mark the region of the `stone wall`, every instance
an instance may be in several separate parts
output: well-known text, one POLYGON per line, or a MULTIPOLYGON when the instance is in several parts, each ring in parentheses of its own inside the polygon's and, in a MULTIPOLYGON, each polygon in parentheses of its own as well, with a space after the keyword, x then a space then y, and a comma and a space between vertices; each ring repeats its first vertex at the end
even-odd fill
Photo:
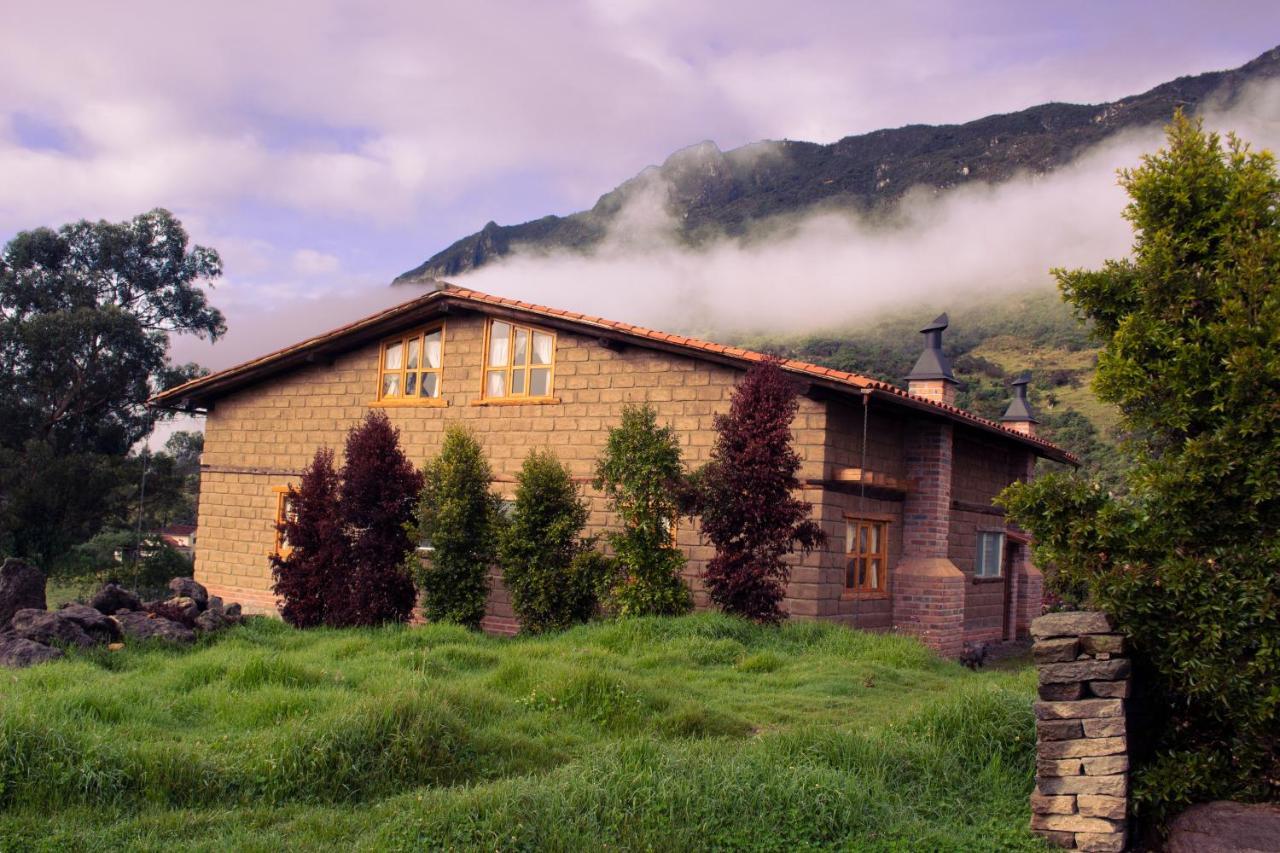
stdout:
POLYGON ((1124 637, 1113 632, 1105 614, 1094 612, 1069 612, 1044 615, 1032 621, 1033 653, 1037 665, 1040 701, 1036 702, 1037 756, 1036 788, 1031 798, 1031 829, 1059 847, 1089 851, 1122 851, 1127 845, 1129 763, 1126 706, 1130 691, 1130 662, 1125 656, 1124 637))

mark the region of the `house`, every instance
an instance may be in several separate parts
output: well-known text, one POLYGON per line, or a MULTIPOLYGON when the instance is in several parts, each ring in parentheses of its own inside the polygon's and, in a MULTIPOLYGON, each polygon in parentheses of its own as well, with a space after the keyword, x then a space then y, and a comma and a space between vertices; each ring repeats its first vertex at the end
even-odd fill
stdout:
MULTIPOLYGON (((285 493, 321 445, 341 450, 346 432, 372 409, 384 409, 401 432, 402 447, 418 465, 438 451, 446 424, 462 422, 479 436, 495 472, 494 490, 510 498, 521 462, 531 448, 551 448, 569 467, 591 500, 590 528, 599 532, 611 523, 604 500, 589 487, 597 458, 625 403, 650 403, 676 430, 691 467, 707 461, 714 441, 713 417, 726 410, 735 384, 759 353, 440 284, 426 295, 294 345, 158 394, 152 405, 206 414, 195 572, 212 593, 272 612, 275 606, 268 555, 282 546, 275 525, 288 511, 285 493)), ((1074 457, 1037 436, 1023 385, 1003 424, 978 417, 954 406, 957 383, 942 352, 943 316, 925 329, 925 347, 906 391, 871 378, 796 361, 783 363, 802 392, 793 430, 805 496, 827 535, 826 548, 795 560, 785 605, 792 616, 832 620, 861 628, 913 632, 944 654, 958 655, 964 643, 1022 636, 1040 610, 1042 577, 1030 560, 1025 541, 991 501, 1006 484, 1029 477, 1040 457, 1074 465, 1074 457)), ((687 577, 700 607, 708 602, 698 579, 712 552, 695 525, 680 523, 674 535, 688 558, 687 577)), ((485 628, 506 633, 518 628, 496 569, 485 628)))
POLYGON ((159 530, 159 536, 165 544, 190 558, 194 555, 197 526, 189 524, 171 524, 159 530))

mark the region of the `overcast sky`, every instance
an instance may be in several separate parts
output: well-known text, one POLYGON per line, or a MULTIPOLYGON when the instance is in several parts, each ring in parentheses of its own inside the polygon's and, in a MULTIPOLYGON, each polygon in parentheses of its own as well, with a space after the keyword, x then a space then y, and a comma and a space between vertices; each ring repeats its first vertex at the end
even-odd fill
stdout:
MULTIPOLYGON (((1177 76, 1239 65, 1280 42, 1280 5, 1274 2, 1136 3, 935 2, 645 2, 430 3, 252 2, 0 2, 0 236, 83 217, 120 219, 160 205, 177 212, 197 241, 220 250, 227 269, 213 300, 231 316, 307 317, 306 305, 381 291, 391 278, 491 219, 504 224, 588 207, 604 191, 683 146, 709 138, 725 149, 767 137, 830 141, 846 135, 910 123, 958 122, 1049 101, 1098 102, 1138 92, 1177 76)), ((233 347, 205 361, 221 367, 245 350, 233 347)), ((260 349, 288 341, 252 341, 260 349)))

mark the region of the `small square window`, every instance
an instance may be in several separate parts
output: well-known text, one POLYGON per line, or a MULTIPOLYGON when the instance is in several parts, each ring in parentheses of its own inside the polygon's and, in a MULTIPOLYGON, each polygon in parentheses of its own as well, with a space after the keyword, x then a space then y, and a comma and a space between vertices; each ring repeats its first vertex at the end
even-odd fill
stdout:
POLYGON ((394 401, 399 404, 434 400, 440 396, 443 340, 443 326, 416 330, 383 343, 378 386, 378 398, 379 402, 394 401))

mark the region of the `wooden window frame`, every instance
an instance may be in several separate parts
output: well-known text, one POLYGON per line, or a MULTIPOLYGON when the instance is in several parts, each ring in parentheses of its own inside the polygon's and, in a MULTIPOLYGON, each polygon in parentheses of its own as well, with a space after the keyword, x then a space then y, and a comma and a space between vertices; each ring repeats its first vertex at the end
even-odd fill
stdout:
POLYGON ((290 486, 275 486, 273 490, 275 497, 274 529, 275 533, 274 544, 272 555, 277 555, 282 558, 287 558, 293 549, 286 541, 284 531, 280 528, 285 522, 289 504, 290 486))
POLYGON ((551 330, 496 317, 488 317, 485 325, 480 383, 480 395, 473 405, 510 405, 560 403, 559 399, 554 396, 558 341, 557 333, 551 330), (497 322, 510 326, 507 365, 490 366, 491 340, 494 326, 497 322), (547 365, 532 364, 533 344, 535 333, 551 337, 551 358, 547 365), (529 392, 532 369, 544 367, 548 369, 547 394, 532 396, 529 392), (490 396, 488 392, 489 373, 503 371, 506 393, 501 396, 490 396), (527 334, 525 361, 523 365, 515 365, 515 340, 519 330, 527 334), (520 393, 511 393, 513 374, 518 371, 524 372, 524 391, 520 393))
MULTIPOLYGON (((889 553, 889 541, 891 517, 873 514, 854 515, 845 514, 846 529, 845 534, 845 567, 843 581, 843 596, 865 598, 888 597, 888 577, 890 572, 889 553), (863 559, 880 559, 880 570, 876 579, 877 585, 849 586, 850 563, 863 559), (858 546, 862 539, 861 530, 864 526, 869 528, 874 526, 879 528, 880 550, 862 552, 858 546), (854 551, 849 550, 849 526, 854 526, 855 532, 852 538, 855 547, 854 551)), ((864 577, 870 575, 869 571, 864 573, 864 577)))
POLYGON ((1007 533, 1004 529, 987 528, 977 530, 977 536, 975 560, 973 577, 975 581, 998 581, 1004 578, 1004 564, 1008 541, 1007 533), (987 536, 999 536, 1000 544, 995 574, 987 574, 983 572, 984 542, 987 536))
POLYGON ((434 407, 448 406, 443 396, 443 374, 446 344, 445 323, 440 322, 421 327, 381 340, 378 349, 378 365, 375 401, 369 405, 377 407, 419 406, 434 407), (434 375, 436 379, 436 393, 434 397, 402 396, 410 373, 417 377, 416 384, 420 389, 423 375, 434 375), (440 352, 439 367, 429 368, 424 366, 426 336, 438 332, 440 335, 440 352), (385 365, 387 349, 395 344, 402 347, 401 368, 388 370, 385 365), (396 374, 400 376, 401 396, 384 397, 384 377, 396 374), (408 351, 410 342, 416 340, 419 344, 419 367, 408 368, 408 351))

